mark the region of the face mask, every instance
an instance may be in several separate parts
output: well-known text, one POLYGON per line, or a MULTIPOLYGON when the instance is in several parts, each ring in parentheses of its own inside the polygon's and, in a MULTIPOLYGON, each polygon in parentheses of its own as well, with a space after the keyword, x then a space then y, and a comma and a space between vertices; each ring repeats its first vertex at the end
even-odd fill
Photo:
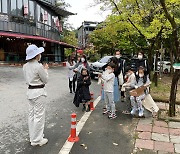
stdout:
POLYGON ((85 62, 85 58, 81 58, 81 62, 85 62))
POLYGON ((116 59, 117 57, 118 59, 122 56, 120 55, 116 55, 116 59))
POLYGON ((107 70, 108 73, 112 73, 112 70, 111 69, 107 69, 107 70))
POLYGON ((127 73, 127 76, 130 76, 131 74, 132 73, 127 73))
POLYGON ((138 59, 142 59, 144 57, 142 55, 138 55, 138 59))
POLYGON ((139 76, 141 79, 144 75, 145 74, 139 74, 139 76))

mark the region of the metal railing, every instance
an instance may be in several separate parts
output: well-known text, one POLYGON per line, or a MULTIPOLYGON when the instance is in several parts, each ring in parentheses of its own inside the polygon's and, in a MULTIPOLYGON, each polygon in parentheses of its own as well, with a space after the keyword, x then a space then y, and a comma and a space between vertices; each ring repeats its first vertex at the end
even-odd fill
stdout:
POLYGON ((55 5, 56 1, 57 0, 38 0, 40 1, 48 4, 55 5))
POLYGON ((47 38, 58 41, 60 40, 60 32, 56 29, 48 25, 41 23, 38 22, 30 24, 24 23, 18 23, 10 21, 4 21, 0 20, 0 31, 10 32, 23 34, 30 35, 39 36, 47 38))

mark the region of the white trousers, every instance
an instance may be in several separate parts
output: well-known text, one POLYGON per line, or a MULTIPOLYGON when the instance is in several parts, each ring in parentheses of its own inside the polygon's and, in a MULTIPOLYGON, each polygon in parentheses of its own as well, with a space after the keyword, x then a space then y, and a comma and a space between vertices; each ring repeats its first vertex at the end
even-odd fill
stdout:
POLYGON ((29 134, 30 138, 30 142, 34 143, 38 142, 43 139, 44 133, 43 135, 45 120, 45 96, 40 96, 40 97, 29 100, 29 109, 28 120, 29 134))
POLYGON ((131 104, 132 105, 134 109, 138 109, 139 110, 143 109, 142 100, 144 100, 146 95, 144 94, 141 95, 136 97, 134 96, 130 96, 131 104))

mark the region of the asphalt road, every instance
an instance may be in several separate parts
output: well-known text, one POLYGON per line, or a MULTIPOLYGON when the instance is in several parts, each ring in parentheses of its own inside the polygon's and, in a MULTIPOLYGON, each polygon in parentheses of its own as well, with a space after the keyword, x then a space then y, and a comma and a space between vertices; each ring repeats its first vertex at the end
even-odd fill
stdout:
MULTIPOLYGON (((60 150, 70 133, 70 116, 72 112, 77 113, 77 121, 82 117, 83 113, 80 108, 76 108, 72 103, 74 94, 69 94, 67 75, 67 69, 63 67, 51 68, 49 70, 49 81, 47 85, 47 89, 48 95, 46 105, 46 116, 45 135, 49 140, 48 144, 42 147, 34 147, 30 146, 28 132, 27 119, 28 103, 26 97, 26 91, 27 87, 23 77, 22 67, 9 67, 0 67, 0 138, 0 154, 57 154, 60 150)), ((73 146, 71 153, 74 154, 89 154, 93 153, 98 154, 104 153, 105 154, 114 154, 118 153, 127 154, 131 153, 133 146, 133 139, 132 134, 134 127, 134 122, 131 116, 124 115, 120 112, 124 109, 124 104, 122 103, 117 104, 118 114, 118 119, 110 120, 106 117, 102 115, 102 111, 103 103, 100 102, 97 106, 96 110, 93 112, 79 135, 80 141, 73 146), (86 151, 81 144, 86 144, 88 148, 86 151), (118 143, 115 145, 112 143, 118 143)), ((100 88, 97 84, 97 81, 92 81, 91 90, 95 95, 96 99, 100 93, 100 88)))

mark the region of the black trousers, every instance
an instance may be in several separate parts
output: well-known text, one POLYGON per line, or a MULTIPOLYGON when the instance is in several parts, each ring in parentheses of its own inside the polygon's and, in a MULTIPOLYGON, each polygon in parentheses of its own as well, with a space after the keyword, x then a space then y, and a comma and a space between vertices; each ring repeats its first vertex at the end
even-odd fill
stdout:
POLYGON ((72 92, 72 88, 73 88, 73 92, 75 92, 76 84, 76 80, 72 79, 74 80, 72 81, 71 82, 69 77, 69 86, 70 92, 72 92))

